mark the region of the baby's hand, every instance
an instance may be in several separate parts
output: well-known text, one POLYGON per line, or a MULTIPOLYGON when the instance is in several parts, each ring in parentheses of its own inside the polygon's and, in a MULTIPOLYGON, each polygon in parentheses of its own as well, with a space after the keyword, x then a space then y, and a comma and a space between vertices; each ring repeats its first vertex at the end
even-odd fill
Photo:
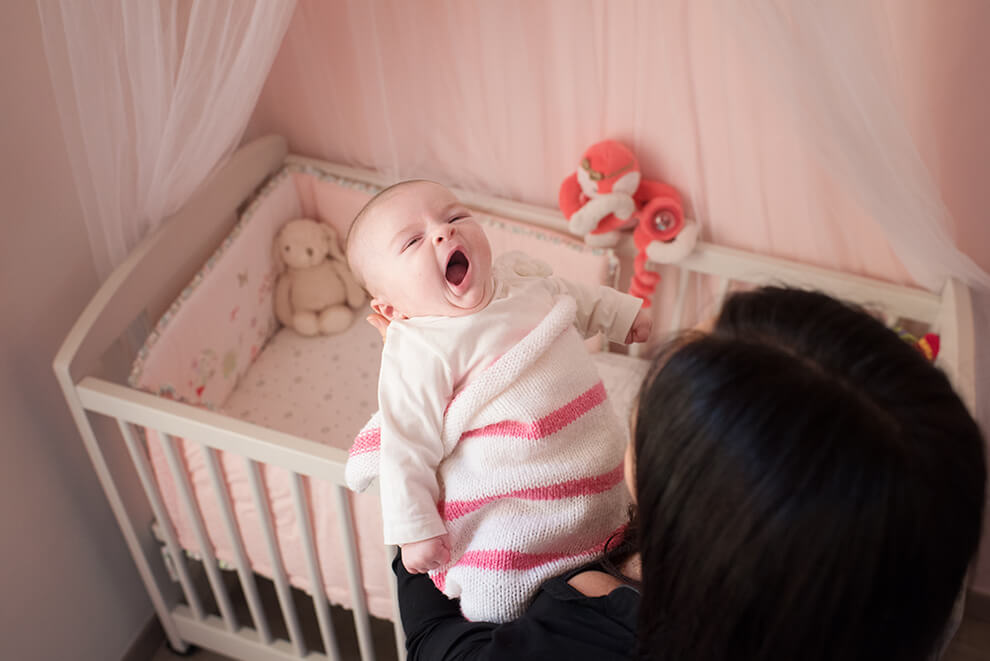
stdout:
POLYGON ((647 309, 641 309, 637 314, 627 335, 625 341, 626 344, 646 342, 649 338, 652 327, 652 317, 647 309))
POLYGON ((446 533, 439 536, 416 542, 409 543, 402 545, 402 560, 405 567, 411 574, 425 573, 450 561, 449 537, 446 533))

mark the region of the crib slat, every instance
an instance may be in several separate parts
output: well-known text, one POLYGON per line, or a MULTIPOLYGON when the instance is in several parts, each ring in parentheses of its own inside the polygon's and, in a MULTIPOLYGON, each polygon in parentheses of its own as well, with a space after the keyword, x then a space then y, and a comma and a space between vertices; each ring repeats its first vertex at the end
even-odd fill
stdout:
POLYGON ((181 498, 192 523, 195 536, 199 545, 203 565, 223 619, 229 631, 236 632, 238 628, 237 620, 217 565, 213 549, 210 543, 200 511, 195 501, 186 471, 180 463, 175 449, 176 439, 168 433, 159 432, 162 439, 162 446, 171 472, 181 498))
POLYGON ((345 555, 348 582, 353 606, 353 613, 361 657, 362 661, 374 661, 375 657, 372 641, 369 617, 365 595, 359 569, 358 553, 355 540, 355 528, 346 490, 341 485, 334 485, 334 497, 345 555))
POLYGON ((199 443, 206 459, 206 464, 213 488, 219 504, 227 533, 234 551, 239 579, 245 594, 250 612, 261 640, 267 644, 271 643, 272 637, 261 603, 254 577, 248 561, 241 532, 234 516, 230 498, 221 475, 216 451, 204 444, 199 443))
POLYGON ((320 630, 327 656, 334 661, 339 661, 340 657, 339 649, 331 620, 327 601, 322 573, 317 560, 317 555, 311 523, 309 508, 305 498, 301 477, 296 473, 292 473, 291 485, 300 536, 304 549, 312 587, 312 596, 320 630))
POLYGON ((273 579, 284 619, 287 626, 291 642, 298 656, 305 657, 307 652, 292 597, 283 561, 276 540, 267 497, 262 486, 260 472, 257 462, 244 457, 256 511, 264 534, 272 566, 273 579))
POLYGON ((691 273, 684 269, 678 269, 678 288, 676 301, 669 328, 670 333, 675 333, 681 329, 681 325, 686 302, 686 295, 691 273))
POLYGON ((397 655, 398 661, 405 661, 407 655, 406 651, 404 630, 402 626, 398 597, 397 579, 392 569, 392 562, 398 552, 399 546, 389 545, 386 555, 388 560, 386 567, 388 582, 392 605, 393 625, 396 641, 397 655))
POLYGON ((164 537, 166 547, 173 561, 173 565, 187 602, 197 620, 203 620, 205 615, 201 602, 189 576, 184 553, 178 541, 175 530, 164 506, 150 467, 142 449, 133 432, 133 425, 118 418, 117 422, 126 444, 129 454, 136 469, 143 488, 148 498, 154 514, 164 537))

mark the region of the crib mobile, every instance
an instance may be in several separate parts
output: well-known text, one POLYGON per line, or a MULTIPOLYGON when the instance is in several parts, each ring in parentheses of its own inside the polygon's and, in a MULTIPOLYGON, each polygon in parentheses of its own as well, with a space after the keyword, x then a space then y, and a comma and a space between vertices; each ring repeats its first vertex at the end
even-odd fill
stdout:
POLYGON ((663 182, 642 178, 638 159, 630 149, 618 141, 606 140, 594 144, 585 151, 578 168, 562 182, 559 192, 559 207, 569 222, 568 228, 571 233, 583 237, 587 244, 595 246, 614 246, 620 241, 620 230, 632 229, 636 251, 629 293, 642 299, 644 308, 650 308, 652 295, 660 279, 657 270, 647 268, 647 262, 658 264, 672 264, 680 261, 694 249, 698 236, 697 222, 685 220, 681 196, 675 188, 663 182))

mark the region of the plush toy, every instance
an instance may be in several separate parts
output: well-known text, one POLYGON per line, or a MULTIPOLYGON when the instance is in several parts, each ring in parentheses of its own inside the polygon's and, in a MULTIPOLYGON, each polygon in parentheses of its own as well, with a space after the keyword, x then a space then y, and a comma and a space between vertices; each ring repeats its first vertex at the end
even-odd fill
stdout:
POLYGON ((940 347, 940 335, 933 333, 926 333, 920 339, 899 326, 895 326, 894 329, 900 337, 915 348, 929 361, 934 363, 937 359, 940 347))
POLYGON ((659 280, 659 274, 646 268, 646 262, 673 263, 682 259, 692 251, 697 241, 698 232, 696 223, 685 220, 680 195, 673 187, 661 182, 642 179, 638 160, 632 151, 618 141, 606 140, 590 146, 585 152, 578 169, 562 182, 559 193, 559 206, 569 222, 569 231, 583 238, 588 245, 611 246, 616 245, 621 230, 635 226, 633 235, 638 254, 634 262, 634 273, 629 292, 643 299, 645 308, 650 306, 650 298, 659 280))
POLYGON ((295 219, 284 225, 275 238, 273 249, 274 262, 279 270, 275 291, 275 315, 281 323, 306 336, 338 333, 347 328, 353 320, 354 310, 363 305, 365 298, 363 291, 348 268, 333 227, 328 224, 308 219, 295 219))

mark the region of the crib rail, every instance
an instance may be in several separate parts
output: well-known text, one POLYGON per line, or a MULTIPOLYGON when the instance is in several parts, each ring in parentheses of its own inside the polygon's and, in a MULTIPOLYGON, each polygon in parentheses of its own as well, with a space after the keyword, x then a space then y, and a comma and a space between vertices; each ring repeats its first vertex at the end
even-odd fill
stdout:
MULTIPOLYGON (((921 289, 886 283, 874 279, 802 264, 788 260, 749 253, 740 250, 699 242, 695 250, 677 265, 683 275, 690 272, 715 276, 721 280, 721 295, 725 296, 730 280, 755 285, 784 284, 818 288, 844 300, 864 305, 879 304, 905 318, 931 323, 937 319, 942 301, 938 295, 921 289)), ((678 310, 683 308, 683 296, 678 295, 678 310)), ((656 264, 648 263, 648 267, 657 268, 656 264)))
MULTIPOLYGON (((363 587, 354 523, 344 479, 345 451, 234 419, 212 411, 158 397, 98 378, 86 377, 76 387, 80 405, 84 410, 114 418, 158 525, 158 529, 185 600, 166 610, 170 625, 182 640, 223 651, 243 659, 342 659, 331 618, 302 477, 331 482, 344 555, 358 647, 362 661, 375 660, 368 608, 363 587), (324 654, 307 648, 278 544, 260 466, 274 466, 290 471, 292 502, 312 588, 311 594, 324 654), (218 460, 219 451, 238 456, 245 463, 254 504, 260 520, 271 566, 280 612, 288 632, 288 642, 274 637, 246 554, 244 542, 218 460), (250 623, 239 622, 221 574, 194 492, 178 449, 179 439, 198 444, 204 453, 212 493, 218 503, 224 523, 224 530, 234 551, 236 573, 248 607, 250 623), (219 611, 219 616, 209 613, 195 585, 187 559, 156 482, 137 427, 157 431, 184 510, 191 522, 210 591, 219 611)), ((403 635, 398 617, 394 623, 398 657, 404 658, 403 635)), ((394 593, 395 586, 390 567, 384 566, 394 593)))
POLYGON ((345 486, 344 467, 348 452, 233 418, 202 408, 166 399, 98 378, 85 377, 76 388, 81 403, 85 409, 165 432, 174 436, 189 439, 201 439, 211 447, 249 458, 254 461, 281 467, 293 472, 345 486))
MULTIPOLYGON (((694 251, 675 266, 647 262, 648 268, 676 279, 676 296, 669 309, 666 331, 673 334, 685 327, 685 315, 692 307, 688 299, 692 285, 699 286, 703 276, 714 280, 706 290, 711 297, 709 305, 701 306, 695 302, 694 308, 706 308, 714 315, 734 286, 784 285, 818 289, 846 301, 883 310, 888 323, 919 322, 942 337, 941 348, 936 364, 946 372, 963 401, 973 412, 976 406, 974 365, 975 342, 973 331, 971 295, 967 287, 957 280, 948 279, 938 294, 920 288, 887 283, 864 277, 725 247, 699 242, 694 251)), ((619 255, 631 260, 636 251, 630 239, 619 246, 619 255)), ((639 356, 638 346, 630 352, 639 356)))
MULTIPOLYGON (((967 287, 957 280, 948 279, 938 294, 920 288, 886 283, 872 279, 822 268, 806 266, 792 261, 749 253, 729 248, 699 243, 695 251, 676 266, 677 292, 667 331, 673 334, 683 327, 690 282, 697 283, 700 275, 715 278, 715 295, 710 309, 714 312, 719 309, 734 285, 741 284, 756 286, 777 284, 817 289, 847 301, 882 311, 888 323, 917 322, 941 336, 942 346, 936 364, 946 372, 958 392, 971 411, 975 411, 975 375, 973 371, 975 344, 973 332, 971 295, 967 287)), ((648 263, 647 268, 662 270, 664 266, 648 263)))
MULTIPOLYGON (((968 302, 968 290, 951 281, 946 284, 946 291, 936 294, 919 288, 888 283, 865 277, 726 247, 699 242, 693 252, 675 265, 664 265, 647 261, 646 268, 677 279, 676 297, 671 307, 666 329, 672 332, 683 328, 685 312, 690 308, 688 295, 691 284, 698 283, 698 276, 707 276, 715 280, 714 296, 708 308, 713 312, 717 310, 734 285, 783 285, 818 289, 843 300, 869 307, 878 306, 902 319, 908 319, 936 326, 948 327, 960 304, 968 302)), ((636 254, 631 239, 619 245, 619 255, 628 260, 636 254)))

